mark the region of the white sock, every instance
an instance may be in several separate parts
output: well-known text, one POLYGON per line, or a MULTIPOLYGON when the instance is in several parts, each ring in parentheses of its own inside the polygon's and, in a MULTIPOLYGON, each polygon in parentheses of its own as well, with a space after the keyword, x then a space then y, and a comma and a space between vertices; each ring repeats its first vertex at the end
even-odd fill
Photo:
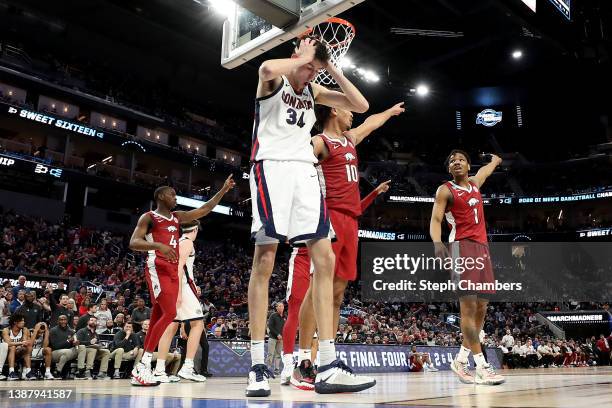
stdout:
POLYGON ((9 367, 9 373, 15 372, 14 371, 14 367, 9 367))
POLYGON ((31 370, 31 368, 25 368, 24 374, 25 372, 26 376, 31 370))
POLYGON ((311 360, 311 349, 302 349, 300 348, 298 352, 298 366, 302 361, 307 360, 311 360))
POLYGON ((477 354, 476 355, 475 353, 473 357, 475 361, 477 369, 478 368, 480 368, 486 365, 487 365, 487 363, 482 352, 477 354))
POLYGON ((252 364, 253 366, 259 364, 265 364, 264 355, 264 343, 266 343, 262 340, 256 341, 255 340, 251 340, 251 354, 252 364))
POLYGON ((165 373, 166 360, 158 359, 157 358, 155 371, 158 373, 165 373))
POLYGON ((187 358, 186 358, 184 362, 184 366, 188 368, 193 368, 194 364, 194 363, 193 359, 187 358))
POLYGON ((50 367, 46 367, 46 371, 45 372, 46 374, 50 374, 51 373, 51 369, 50 367))
POLYGON ((471 350, 467 348, 462 345, 459 352, 456 357, 456 361, 457 360, 462 363, 467 363, 468 361, 468 357, 471 352, 471 350))
POLYGON ((333 339, 328 340, 319 340, 319 352, 320 366, 324 366, 329 364, 333 362, 336 358, 335 348, 335 344, 333 339))
POLYGON ((151 367, 151 363, 153 355, 153 353, 149 352, 144 352, 141 361, 146 367, 150 369, 151 367))

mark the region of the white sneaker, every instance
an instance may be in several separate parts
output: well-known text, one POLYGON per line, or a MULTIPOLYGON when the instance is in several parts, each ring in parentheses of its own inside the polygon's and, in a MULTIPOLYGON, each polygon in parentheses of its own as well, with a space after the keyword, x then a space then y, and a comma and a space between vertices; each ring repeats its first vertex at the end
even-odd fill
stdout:
POLYGON ((336 360, 328 365, 319 367, 315 382, 315 392, 322 394, 344 393, 351 392, 359 392, 370 388, 376 385, 376 381, 373 377, 355 375, 352 370, 340 360, 336 360))
POLYGON ((157 381, 161 383, 170 383, 171 381, 168 375, 164 372, 159 372, 155 370, 153 370, 153 378, 157 381))
POLYGON ((502 376, 496 373, 494 369, 491 365, 487 364, 482 367, 476 367, 476 374, 474 378, 476 383, 477 384, 492 385, 496 385, 501 384, 505 382, 505 378, 502 376))
POLYGON ((459 379, 462 383, 469 384, 474 384, 474 376, 470 373, 467 362, 464 363, 460 362, 455 358, 451 363, 450 366, 453 372, 454 372, 458 375, 459 379))
POLYGON ((8 379, 7 378, 7 377, 1 374, 0 375, 0 381, 8 379))
POLYGON ((168 378, 170 383, 180 382, 180 377, 179 377, 175 375, 169 375, 168 378))
POLYGON ((273 374, 265 364, 258 364, 251 367, 249 374, 247 387, 245 393, 247 397, 266 397, 270 395, 271 391, 270 392, 269 378, 274 378, 273 374))
POLYGON ((150 368, 146 367, 144 363, 141 362, 135 366, 131 373, 132 375, 131 384, 137 386, 157 386, 161 383, 155 379, 152 372, 150 368))
POLYGON ((431 363, 427 365, 428 367, 428 371, 431 372, 435 372, 440 371, 436 368, 435 368, 433 364, 431 363))
POLYGON ((289 385, 291 378, 295 365, 293 359, 293 354, 285 354, 283 357, 283 369, 280 375, 280 381, 281 385, 289 385))
POLYGON ((184 364, 180 371, 177 373, 178 377, 179 377, 186 380, 190 380, 196 382, 205 382, 207 378, 203 376, 196 373, 192 367, 188 368, 184 364))
POLYGON ((54 375, 50 372, 45 372, 44 376, 44 380, 56 380, 57 378, 53 376, 54 375))

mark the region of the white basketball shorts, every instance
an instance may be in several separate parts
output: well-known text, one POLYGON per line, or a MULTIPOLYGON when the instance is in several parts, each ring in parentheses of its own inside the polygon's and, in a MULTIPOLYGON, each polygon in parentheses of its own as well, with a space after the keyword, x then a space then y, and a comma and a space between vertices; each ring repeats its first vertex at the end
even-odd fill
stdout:
POLYGON ((204 316, 202 307, 194 291, 185 278, 184 278, 182 288, 182 300, 181 304, 177 309, 177 313, 174 321, 177 322, 189 321, 203 319, 204 316))

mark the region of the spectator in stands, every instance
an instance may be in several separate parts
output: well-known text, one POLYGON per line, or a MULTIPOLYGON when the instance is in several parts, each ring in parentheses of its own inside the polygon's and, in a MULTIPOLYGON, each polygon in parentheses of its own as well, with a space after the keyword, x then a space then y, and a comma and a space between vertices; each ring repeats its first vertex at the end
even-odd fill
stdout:
POLYGON ((25 301, 20 307, 16 309, 15 313, 19 314, 24 316, 25 320, 25 327, 29 329, 33 329, 37 324, 43 320, 43 310, 39 303, 35 303, 35 291, 28 291, 25 295, 25 301))
POLYGON ((91 317, 96 317, 96 322, 97 320, 96 314, 98 310, 98 306, 94 304, 90 304, 87 309, 87 313, 83 314, 85 315, 80 316, 75 327, 75 329, 77 332, 82 329, 88 326, 89 325, 89 321, 91 317))
MULTIPOLYGON (((78 348, 79 343, 75 336, 75 332, 68 325, 68 318, 65 314, 58 316, 58 324, 49 331, 49 346, 52 351, 52 361, 56 363, 56 369, 59 377, 67 378, 67 373, 63 373, 65 364, 77 358, 79 352, 85 354, 85 347, 80 350, 78 348)), ((85 355, 83 355, 83 362, 85 358, 85 355)))
POLYGON ((605 366, 610 365, 610 356, 611 350, 610 341, 602 334, 600 334, 600 337, 596 344, 598 363, 601 366, 605 366))
POLYGON ((25 276, 21 274, 18 278, 18 284, 14 287, 12 288, 13 298, 17 298, 17 295, 19 291, 23 291, 25 293, 30 291, 30 288, 26 287, 25 284, 27 280, 25 276))
POLYGON ((132 321, 133 326, 135 331, 141 331, 141 326, 143 321, 150 319, 151 315, 151 309, 145 306, 145 302, 143 298, 138 298, 136 302, 136 306, 133 310, 131 315, 132 321))
POLYGON ((67 294, 62 294, 60 297, 59 304, 54 303, 56 302, 51 302, 51 310, 52 308, 50 323, 51 327, 57 325, 58 321, 58 317, 61 315, 66 316, 69 327, 74 328, 74 312, 69 306, 69 298, 67 294))
POLYGON ((25 380, 35 380, 36 376, 31 370, 31 363, 32 341, 30 338, 30 331, 25 326, 25 320, 23 316, 18 314, 13 314, 9 319, 9 327, 3 329, 2 334, 3 341, 8 344, 8 356, 9 372, 8 381, 19 380, 19 376, 15 371, 15 364, 19 359, 23 359, 25 368, 22 373, 21 378, 25 380))
POLYGON ((121 330, 122 330, 122 327, 116 326, 113 320, 108 320, 106 323, 106 329, 101 332, 100 334, 111 335, 113 336, 121 330))
POLYGON ((25 293, 27 293, 23 290, 19 290, 10 305, 9 310, 11 314, 15 313, 16 310, 21 306, 22 306, 25 301, 25 293))
POLYGON ((99 338, 96 332, 97 324, 97 320, 94 316, 90 316, 86 327, 77 331, 76 335, 80 345, 80 347, 86 347, 85 357, 85 361, 83 361, 83 354, 79 355, 78 367, 79 371, 75 377, 77 379, 92 379, 92 373, 91 373, 95 359, 101 361, 99 373, 97 378, 102 379, 107 377, 108 366, 110 355, 110 351, 99 344, 99 338))
POLYGON ((501 342, 503 346, 509 350, 515 345, 515 340, 509 328, 507 330, 506 328, 506 333, 502 338, 501 342))
POLYGON ((111 346, 112 350, 110 358, 114 360, 114 367, 115 369, 113 377, 115 379, 122 378, 119 371, 123 361, 134 361, 142 356, 142 350, 140 347, 140 341, 135 332, 134 334, 132 323, 126 323, 123 329, 119 330, 115 335, 111 346))
MULTIPOLYGON (((282 333, 285 321, 283 317, 284 309, 284 304, 282 301, 275 304, 275 311, 271 313, 268 322, 268 331, 269 335, 268 344, 268 353, 267 364, 273 371, 276 375, 280 375, 280 366, 282 359, 282 333)), ((219 317, 217 324, 219 326, 219 320, 223 320, 219 317)))
POLYGON ((124 328, 123 327, 125 323, 125 316, 123 313, 119 313, 115 316, 114 323, 115 327, 122 328, 124 328))
POLYGON ((104 332, 107 328, 107 322, 113 322, 112 314, 108 307, 108 303, 106 299, 101 299, 99 307, 95 315, 98 323, 97 332, 100 333, 104 332))
POLYGON ((12 292, 10 291, 7 292, 3 286, 0 290, 0 330, 8 326, 9 318, 10 314, 10 305, 12 301, 12 292))
POLYGON ((522 346, 524 349, 525 363, 527 367, 532 368, 536 367, 538 365, 537 362, 538 358, 537 357, 537 353, 534 347, 531 339, 528 339, 524 345, 522 346))
POLYGON ((31 339, 33 343, 32 354, 31 352, 32 359, 44 361, 45 367, 44 380, 54 380, 56 379, 51 372, 52 354, 52 350, 49 346, 49 331, 46 323, 40 321, 34 328, 32 332, 31 339))

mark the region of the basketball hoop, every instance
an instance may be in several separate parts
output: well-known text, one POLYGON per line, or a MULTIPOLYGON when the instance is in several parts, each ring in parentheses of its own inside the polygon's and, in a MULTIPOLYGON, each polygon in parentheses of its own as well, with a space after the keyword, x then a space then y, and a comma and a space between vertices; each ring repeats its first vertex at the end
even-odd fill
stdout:
MULTIPOLYGON (((311 35, 317 36, 328 47, 330 54, 330 62, 337 68, 342 70, 341 63, 349 48, 356 34, 356 30, 353 24, 341 18, 332 17, 308 30, 299 37, 302 38, 311 35)), ((322 70, 314 80, 315 83, 329 86, 337 83, 326 70, 322 70)))

